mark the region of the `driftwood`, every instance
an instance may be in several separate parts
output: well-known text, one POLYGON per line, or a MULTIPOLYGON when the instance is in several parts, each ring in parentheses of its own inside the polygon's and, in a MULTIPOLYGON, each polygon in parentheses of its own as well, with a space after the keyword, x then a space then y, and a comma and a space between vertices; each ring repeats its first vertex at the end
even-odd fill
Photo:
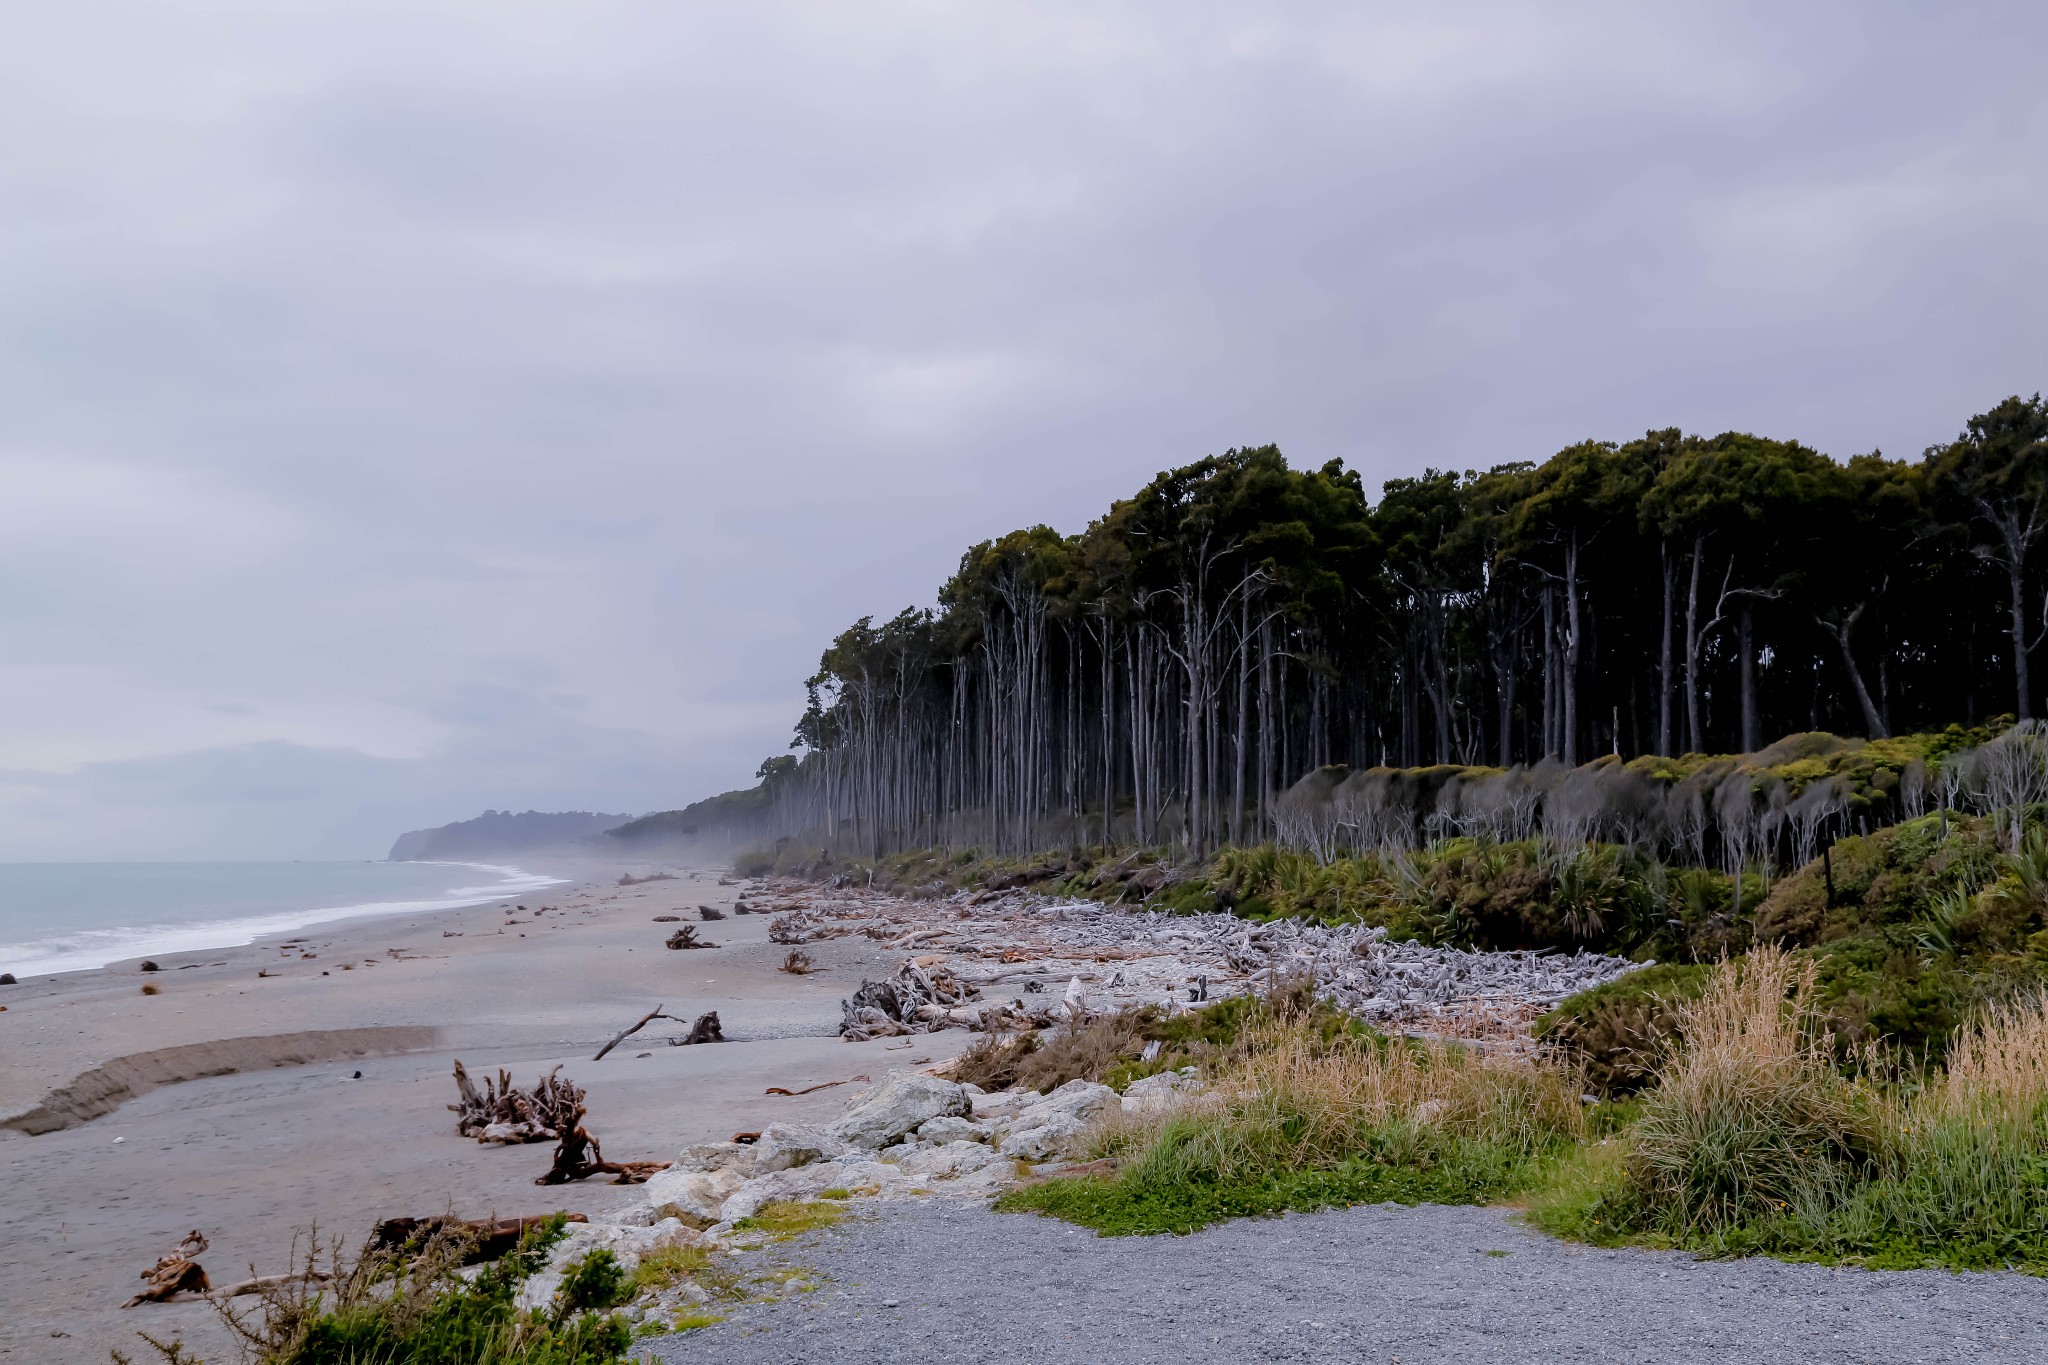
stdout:
POLYGON ((777 969, 781 972, 800 975, 809 974, 817 970, 813 956, 799 949, 792 948, 777 969))
POLYGON ((122 1308, 131 1308, 145 1302, 165 1302, 180 1294, 205 1294, 210 1288, 207 1275, 196 1259, 210 1245, 203 1233, 195 1229, 168 1254, 160 1258, 150 1269, 139 1273, 146 1286, 123 1304, 122 1308))
POLYGON ((315 1270, 253 1277, 213 1289, 208 1296, 215 1299, 227 1298, 260 1293, 286 1284, 306 1282, 319 1284, 329 1282, 332 1278, 331 1273, 315 1270))
POLYGON ((673 880, 678 879, 672 874, 661 872, 657 872, 641 877, 635 877, 629 874, 622 874, 616 884, 622 887, 631 886, 660 881, 673 880))
POLYGON ((579 1106, 575 1123, 566 1130, 558 1143, 550 1169, 533 1182, 538 1185, 554 1185, 579 1181, 597 1174, 612 1174, 615 1178, 611 1184, 642 1184, 652 1175, 669 1167, 671 1162, 612 1162, 604 1158, 598 1140, 581 1125, 584 1110, 579 1106))
POLYGON ((501 1068, 494 1083, 488 1076, 479 1092, 458 1058, 453 1067, 460 1102, 447 1108, 458 1114, 457 1133, 480 1141, 512 1144, 556 1140, 566 1124, 572 1123, 585 1094, 581 1088, 558 1076, 559 1066, 540 1078, 530 1091, 513 1088, 508 1071, 501 1068))
MULTIPOLYGON (((401 1217, 384 1220, 375 1227, 365 1249, 374 1252, 417 1252, 436 1236, 453 1235, 471 1238, 460 1263, 470 1265, 495 1260, 515 1249, 523 1235, 559 1216, 572 1223, 588 1223, 586 1214, 564 1212, 505 1219, 464 1220, 445 1215, 422 1218, 401 1217)), ((274 1281, 288 1277, 266 1277, 274 1281)))
POLYGON ((782 1087, 771 1087, 764 1090, 764 1095, 792 1097, 806 1095, 824 1089, 861 1081, 868 1081, 872 1078, 865 1073, 845 1080, 826 1082, 795 1090, 782 1087))
POLYGON ((681 1017, 665 1015, 663 1005, 658 1005, 634 1023, 621 1030, 602 1046, 591 1060, 596 1061, 601 1060, 625 1038, 637 1032, 648 1023, 658 1018, 669 1019, 678 1022, 685 1022, 681 1017))
POLYGON ((722 1026, 716 1011, 708 1011, 699 1016, 686 1036, 669 1039, 669 1046, 681 1046, 698 1044, 719 1043, 726 1041, 722 1031, 722 1026))
POLYGON ((935 1031, 956 1023, 949 1010, 980 994, 979 988, 963 980, 943 965, 923 966, 916 961, 906 961, 892 978, 879 982, 865 980, 850 999, 842 1002, 843 1017, 840 1035, 848 1041, 865 1041, 878 1037, 935 1031))
POLYGON ((671 934, 664 945, 670 949, 691 949, 714 948, 719 946, 713 942, 697 938, 697 931, 693 926, 685 925, 671 934))
POLYGON ((680 921, 680 916, 672 914, 657 915, 652 917, 652 922, 659 923, 675 923, 680 921))

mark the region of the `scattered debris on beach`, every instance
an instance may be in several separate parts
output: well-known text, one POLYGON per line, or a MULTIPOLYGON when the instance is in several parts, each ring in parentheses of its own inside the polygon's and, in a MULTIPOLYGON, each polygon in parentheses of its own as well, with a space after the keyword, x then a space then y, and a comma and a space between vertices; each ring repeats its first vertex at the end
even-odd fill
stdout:
POLYGON ((697 937, 697 930, 694 926, 684 925, 673 932, 666 940, 665 946, 670 949, 701 949, 716 948, 718 944, 697 937))
POLYGON ((769 939, 793 946, 856 935, 917 953, 885 981, 866 981, 844 1005, 842 1036, 854 1041, 959 1027, 988 1031, 1045 1026, 1077 1010, 1100 1014, 1149 1003, 1173 1011, 1306 978, 1329 1003, 1377 1026, 1404 1032, 1481 1039, 1524 1036, 1533 1020, 1567 997, 1648 965, 1592 952, 1461 950, 1390 941, 1382 928, 1282 920, 1258 922, 1227 914, 1178 914, 1122 908, 1087 900, 1051 900, 1020 891, 962 893, 943 900, 915 900, 859 889, 774 881, 749 893, 777 901, 769 939), (1060 992, 1053 1002, 1030 998, 1060 992))

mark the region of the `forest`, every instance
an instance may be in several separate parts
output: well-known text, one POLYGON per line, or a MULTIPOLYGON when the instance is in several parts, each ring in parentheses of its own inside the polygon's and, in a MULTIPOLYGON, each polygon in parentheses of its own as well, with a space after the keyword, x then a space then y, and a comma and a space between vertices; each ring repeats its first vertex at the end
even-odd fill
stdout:
POLYGON ((1818 731, 1870 739, 2035 715, 2042 696, 2029 668, 2048 628, 2042 542, 2048 535, 2048 402, 2010 397, 1967 421, 1955 439, 1907 460, 1872 452, 1839 461, 1791 439, 1657 430, 1629 442, 1581 441, 1546 458, 1390 479, 1373 503, 1359 474, 1336 462, 1296 471, 1274 446, 1234 449, 1161 474, 1074 535, 1031 526, 969 548, 933 605, 854 623, 825 650, 789 755, 768 760, 742 804, 764 834, 802 834, 864 856, 941 844, 1011 851, 1083 843, 1164 845, 1198 858, 1220 847, 1311 837, 1289 822, 1289 788, 1338 787, 1379 769, 1573 770, 1598 760, 1757 752, 1782 735, 1818 731))

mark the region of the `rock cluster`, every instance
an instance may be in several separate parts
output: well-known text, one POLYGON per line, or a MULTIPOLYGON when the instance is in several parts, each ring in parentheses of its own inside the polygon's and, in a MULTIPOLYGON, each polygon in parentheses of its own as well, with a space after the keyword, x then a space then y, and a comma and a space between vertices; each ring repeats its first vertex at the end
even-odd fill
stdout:
POLYGON ((722 1242, 740 1231, 734 1226, 771 1202, 923 1196, 988 1197, 1013 1183, 1035 1165, 1065 1156, 1074 1139, 1100 1117, 1113 1112, 1154 1113, 1181 1101, 1200 1089, 1194 1067, 1134 1081, 1121 1096, 1109 1086, 1074 1079, 1047 1094, 1025 1089, 993 1092, 917 1072, 897 1073, 849 1103, 836 1120, 823 1127, 772 1122, 751 1142, 705 1142, 685 1148, 673 1166, 641 1185, 646 1200, 593 1225, 574 1225, 551 1253, 546 1267, 522 1288, 521 1305, 539 1307, 551 1300, 570 1264, 592 1249, 607 1248, 630 1270, 655 1247, 691 1241, 722 1242))

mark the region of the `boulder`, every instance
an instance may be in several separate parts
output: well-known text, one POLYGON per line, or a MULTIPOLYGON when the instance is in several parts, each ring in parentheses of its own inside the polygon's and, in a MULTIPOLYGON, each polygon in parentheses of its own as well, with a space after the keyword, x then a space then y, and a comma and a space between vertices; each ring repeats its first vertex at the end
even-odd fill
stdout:
POLYGON ((759 1176, 836 1158, 847 1150, 847 1144, 819 1128, 778 1122, 769 1124, 752 1146, 753 1156, 750 1169, 751 1176, 759 1176))
POLYGON ((1121 1102, 1123 1111, 1127 1113, 1158 1113, 1174 1107, 1201 1089, 1198 1071, 1191 1066, 1172 1072, 1164 1072, 1132 1082, 1125 1090, 1121 1102))
POLYGON ((992 1123, 1014 1119, 1024 1108, 1045 1098, 1039 1091, 1024 1089, 1013 1089, 999 1092, 977 1094, 971 1097, 971 1116, 976 1122, 992 1123))
POLYGON ((669 1206, 703 1226, 722 1220, 724 1203, 748 1180, 747 1174, 735 1165, 712 1171, 693 1171, 674 1168, 654 1175, 642 1186, 648 1206, 659 1211, 669 1206))
POLYGON ((957 1116, 943 1115, 926 1122, 917 1129, 916 1136, 920 1144, 940 1144, 963 1141, 974 1142, 987 1142, 991 1134, 988 1127, 957 1116))
POLYGON ((1059 1153, 1069 1139, 1085 1128, 1098 1115, 1121 1100, 1111 1087, 1074 1079, 1022 1110, 1011 1123, 999 1149, 1002 1155, 1027 1160, 1042 1160, 1059 1153))
POLYGON ((725 1203, 725 1225, 752 1216, 763 1205, 774 1201, 816 1199, 824 1190, 835 1189, 885 1194, 900 1193, 906 1185, 905 1177, 897 1168, 867 1159, 851 1157, 844 1160, 820 1162, 797 1168, 789 1168, 749 1180, 725 1203))
POLYGON ((962 1140, 920 1149, 902 1161, 900 1169, 907 1178, 924 1181, 946 1181, 977 1172, 992 1166, 1009 1166, 1008 1162, 984 1143, 962 1140))
POLYGON ((866 1096, 855 1102, 829 1130, 833 1137, 851 1146, 874 1150, 894 1144, 931 1119, 948 1115, 965 1117, 971 1110, 971 1098, 962 1085, 919 1073, 903 1073, 891 1077, 866 1096))
POLYGON ((726 1141, 694 1144, 682 1150, 672 1169, 678 1170, 706 1172, 737 1166, 744 1176, 751 1174, 757 1154, 756 1145, 726 1141))

